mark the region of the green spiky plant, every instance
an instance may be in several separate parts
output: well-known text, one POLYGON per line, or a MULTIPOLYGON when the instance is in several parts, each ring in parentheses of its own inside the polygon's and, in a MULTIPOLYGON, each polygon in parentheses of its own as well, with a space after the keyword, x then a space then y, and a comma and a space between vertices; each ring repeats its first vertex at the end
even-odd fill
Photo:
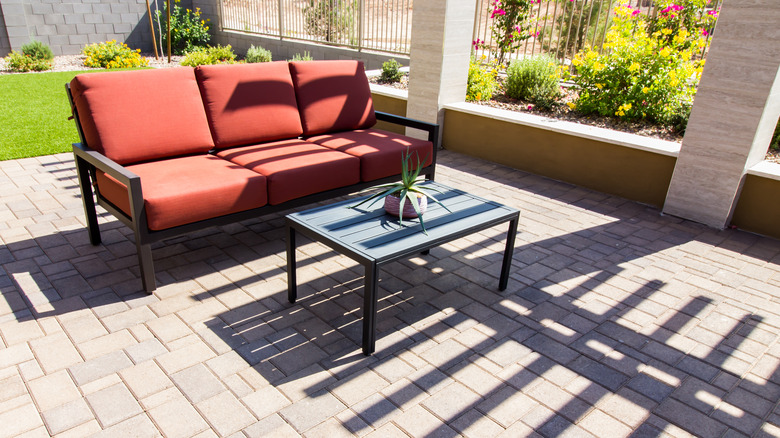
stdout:
POLYGON ((443 193, 438 189, 433 187, 420 185, 419 183, 424 182, 425 178, 419 176, 420 172, 423 167, 423 163, 428 161, 428 156, 421 162, 418 154, 415 150, 414 155, 417 161, 416 166, 412 167, 412 152, 407 150, 407 154, 402 154, 402 164, 401 181, 382 185, 372 188, 381 190, 357 204, 348 208, 355 208, 370 201, 369 207, 375 203, 378 199, 383 199, 387 196, 394 195, 400 197, 399 216, 399 222, 403 226, 403 211, 405 203, 408 200, 413 207, 415 212, 420 220, 420 224, 424 234, 428 235, 423 219, 418 199, 419 196, 426 196, 438 204, 451 213, 451 210, 434 197, 432 193, 443 193))

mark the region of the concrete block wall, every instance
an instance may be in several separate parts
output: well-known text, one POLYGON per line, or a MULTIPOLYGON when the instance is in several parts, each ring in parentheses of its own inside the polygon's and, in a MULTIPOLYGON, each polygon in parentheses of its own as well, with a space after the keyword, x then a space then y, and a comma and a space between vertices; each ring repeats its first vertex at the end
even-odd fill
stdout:
MULTIPOLYGON (((20 50, 22 45, 32 40, 37 40, 49 45, 55 55, 79 54, 86 44, 115 40, 126 43, 131 47, 147 52, 152 51, 152 41, 145 0, 1 0, 0 5, 0 56, 5 56, 12 50, 20 50)), ((192 0, 182 0, 181 7, 191 7, 192 0)), ((164 0, 156 0, 160 7, 164 7, 164 0)))

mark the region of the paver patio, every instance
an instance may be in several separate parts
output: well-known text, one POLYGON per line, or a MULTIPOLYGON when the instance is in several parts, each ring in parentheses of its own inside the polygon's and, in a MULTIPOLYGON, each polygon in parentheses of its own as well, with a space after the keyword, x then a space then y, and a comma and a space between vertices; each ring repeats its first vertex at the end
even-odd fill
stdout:
POLYGON ((361 352, 362 266, 316 243, 300 242, 298 257, 298 304, 288 304, 282 216, 272 216, 173 239, 154 248, 159 289, 151 296, 142 292, 131 231, 108 216, 102 217, 103 245, 92 247, 87 238, 72 157, 68 154, 0 163, 0 339, 0 437, 33 436, 327 436, 615 436, 780 436, 780 242, 736 230, 719 231, 661 214, 654 208, 445 151, 441 152, 437 180, 522 210, 510 284, 504 293, 496 290, 506 229, 503 225, 432 250, 429 254, 391 264, 380 272, 376 354, 366 358, 361 352))

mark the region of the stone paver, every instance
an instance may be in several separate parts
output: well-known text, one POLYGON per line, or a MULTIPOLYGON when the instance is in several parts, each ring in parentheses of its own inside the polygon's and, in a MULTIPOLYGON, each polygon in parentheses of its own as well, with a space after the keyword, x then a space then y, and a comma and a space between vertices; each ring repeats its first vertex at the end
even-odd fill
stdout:
POLYGON ((94 247, 88 242, 72 159, 68 154, 0 163, 0 340, 0 437, 47 436, 235 437, 554 436, 780 436, 780 242, 735 230, 715 230, 660 214, 657 209, 442 150, 437 180, 521 209, 518 239, 507 291, 496 291, 505 227, 488 230, 384 267, 381 271, 377 353, 366 359, 360 351, 363 268, 323 246, 301 241, 298 304, 287 303, 285 249, 282 213, 176 238, 153 247, 160 289, 151 297, 141 291, 131 231, 109 216, 100 217, 103 244, 94 247))

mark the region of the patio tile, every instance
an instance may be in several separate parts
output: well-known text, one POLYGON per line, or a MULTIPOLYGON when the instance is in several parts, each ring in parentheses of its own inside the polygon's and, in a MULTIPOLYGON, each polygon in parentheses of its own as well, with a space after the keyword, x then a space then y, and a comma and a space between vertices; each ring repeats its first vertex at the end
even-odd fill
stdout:
POLYGON ((280 410, 279 413, 297 431, 302 433, 347 408, 338 399, 331 394, 325 391, 321 391, 313 394, 304 399, 296 401, 291 405, 280 410))
POLYGON ((72 401, 42 412, 42 415, 48 430, 53 435, 58 434, 94 419, 93 414, 82 397, 72 401))
POLYGON ((117 372, 128 367, 132 366, 132 363, 123 351, 117 351, 74 365, 69 369, 77 385, 83 385, 117 372))
POLYGON ((137 399, 143 399, 150 396, 174 385, 166 374, 152 361, 146 361, 120 371, 119 373, 125 383, 137 399))
POLYGON ((63 404, 82 398, 81 394, 76 385, 65 369, 42 377, 28 382, 28 387, 39 408, 43 411, 47 411, 63 404))
POLYGON ((226 389, 220 382, 215 375, 210 372, 204 365, 199 364, 170 375, 171 379, 191 402, 196 404, 202 401, 222 392, 226 389))
POLYGON ((275 414, 260 421, 245 429, 244 430, 245 435, 250 438, 260 438, 272 436, 282 438, 297 438, 302 436, 277 414, 275 414))
POLYGON ((30 341, 30 347, 34 352, 42 368, 47 374, 70 366, 82 362, 82 358, 65 334, 59 333, 30 341))
POLYGON ((209 426, 198 413, 192 405, 184 397, 180 397, 164 404, 148 410, 148 414, 160 430, 166 437, 177 438, 183 438, 192 436, 199 432, 206 430, 209 426))
POLYGON ((144 411, 124 384, 117 384, 86 396, 86 398, 100 423, 105 428, 143 412, 144 411))
POLYGON ((151 438, 160 436, 160 433, 146 414, 140 414, 109 427, 93 435, 96 438, 109 438, 121 436, 131 436, 141 438, 151 438))
POLYGON ((5 412, 0 412, 0 424, 4 425, 0 430, 0 437, 5 438, 14 437, 43 425, 41 417, 35 406, 30 403, 5 412))
POLYGON ((216 432, 221 436, 228 436, 243 429, 254 423, 256 419, 232 393, 225 391, 215 396, 196 404, 198 409, 216 432))

